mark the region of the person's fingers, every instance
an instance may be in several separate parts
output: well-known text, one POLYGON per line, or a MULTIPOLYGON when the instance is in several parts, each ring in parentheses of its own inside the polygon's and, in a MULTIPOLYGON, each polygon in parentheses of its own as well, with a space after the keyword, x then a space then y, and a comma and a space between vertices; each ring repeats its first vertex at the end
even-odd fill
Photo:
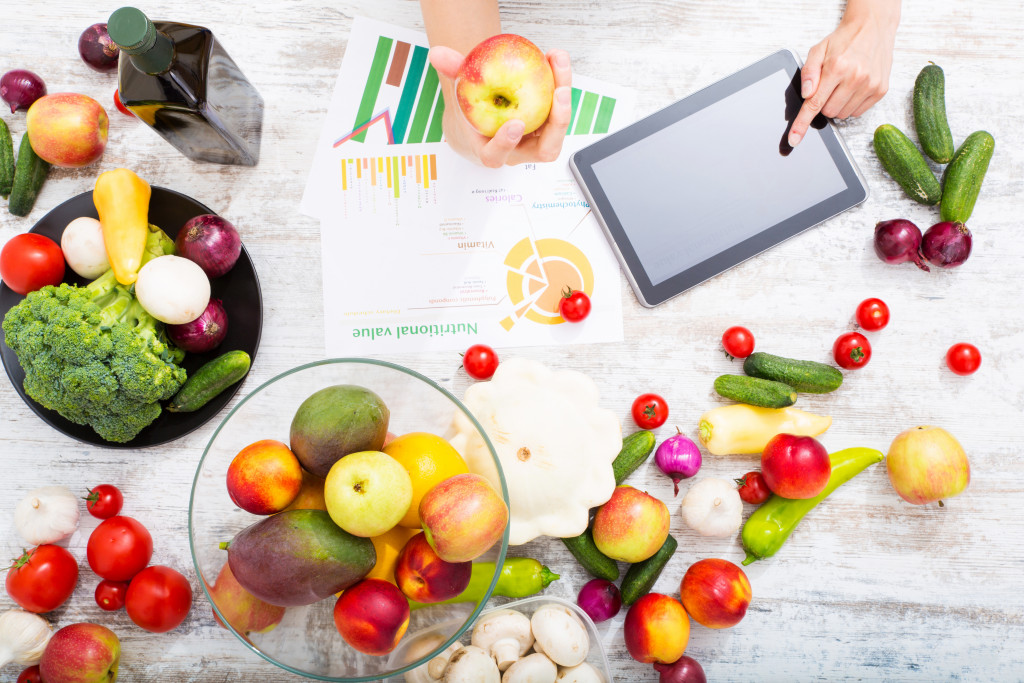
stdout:
POLYGON ((859 103, 861 96, 857 91, 855 87, 843 81, 834 91, 822 108, 822 114, 828 118, 841 119, 849 115, 849 111, 850 105, 859 103))
POLYGON ((553 73, 554 81, 554 86, 557 90, 558 88, 571 86, 572 76, 570 58, 568 52, 557 49, 553 49, 546 54, 547 58, 553 73))
POLYGON ((525 126, 524 121, 514 119, 504 123, 492 138, 479 149, 478 155, 481 163, 488 168, 498 168, 504 165, 523 137, 525 126))
POLYGON ((438 73, 447 78, 454 80, 461 65, 464 58, 461 54, 454 49, 442 46, 435 46, 430 49, 428 55, 430 62, 438 73))
POLYGON ((534 161, 545 162, 555 161, 559 155, 570 123, 571 111, 571 89, 566 85, 555 90, 551 109, 548 119, 540 129, 537 137, 530 139, 516 149, 516 153, 512 155, 512 163, 518 163, 534 161))
POLYGON ((861 116, 872 107, 881 99, 882 95, 878 94, 874 94, 865 98, 857 105, 853 109, 851 116, 857 117, 861 116))
POLYGON ((836 88, 837 83, 831 74, 824 74, 816 91, 805 100, 792 124, 788 138, 788 144, 792 147, 796 147, 803 138, 811 122, 829 100, 836 88))
POLYGON ((826 41, 822 41, 814 46, 809 50, 807 60, 801 69, 801 96, 805 99, 811 96, 817 89, 820 79, 824 59, 826 51, 826 41))

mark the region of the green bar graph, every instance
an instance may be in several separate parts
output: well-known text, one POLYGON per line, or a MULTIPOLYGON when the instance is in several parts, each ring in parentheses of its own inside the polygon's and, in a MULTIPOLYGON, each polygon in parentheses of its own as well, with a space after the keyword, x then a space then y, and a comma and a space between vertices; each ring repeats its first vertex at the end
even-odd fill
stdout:
POLYGON ((602 96, 598 109, 597 116, 594 126, 593 132, 596 134, 604 134, 608 132, 609 127, 616 101, 615 99, 607 96, 602 96))
POLYGON ((594 115, 599 96, 595 93, 589 92, 585 92, 579 108, 579 113, 573 133, 573 135, 584 135, 590 133, 594 115))
POLYGON ((406 130, 410 120, 416 96, 423 78, 424 67, 427 57, 427 49, 421 46, 415 46, 412 57, 393 124, 394 143, 401 144, 404 140, 406 130))
MULTIPOLYGON (((373 116, 373 111, 384 76, 393 41, 390 37, 381 36, 378 41, 370 71, 359 107, 353 129, 364 124, 373 116)), ((366 130, 352 138, 360 142, 365 142, 366 130)))
POLYGON ((444 102, 443 96, 439 94, 437 100, 433 113, 431 117, 430 126, 426 138, 426 142, 441 142, 443 135, 443 130, 442 126, 443 122, 444 102))
POLYGON ((422 90, 416 108, 408 138, 405 142, 412 143, 418 143, 422 142, 437 91, 439 82, 436 70, 432 67, 428 67, 422 90))
POLYGON ((567 132, 572 132, 576 116, 578 112, 578 104, 582 94, 581 90, 577 88, 571 88, 571 111, 570 124, 567 132))

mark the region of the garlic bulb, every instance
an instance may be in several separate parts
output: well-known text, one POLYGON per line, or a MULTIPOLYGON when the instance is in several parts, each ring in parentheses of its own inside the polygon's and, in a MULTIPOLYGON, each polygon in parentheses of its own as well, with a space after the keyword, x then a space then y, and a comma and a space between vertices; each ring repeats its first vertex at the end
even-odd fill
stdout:
POLYGON ((12 662, 24 667, 38 664, 51 637, 51 628, 44 618, 20 609, 14 609, 0 615, 0 669, 12 662))
POLYGON ((691 528, 703 536, 722 537, 731 536, 737 532, 742 524, 743 503, 735 485, 731 482, 720 478, 707 478, 699 481, 691 487, 682 501, 681 510, 684 522, 691 528))
POLYGON ((16 530, 26 542, 35 545, 53 543, 68 537, 78 528, 80 513, 78 498, 65 486, 48 486, 34 489, 16 505, 14 517, 16 530))

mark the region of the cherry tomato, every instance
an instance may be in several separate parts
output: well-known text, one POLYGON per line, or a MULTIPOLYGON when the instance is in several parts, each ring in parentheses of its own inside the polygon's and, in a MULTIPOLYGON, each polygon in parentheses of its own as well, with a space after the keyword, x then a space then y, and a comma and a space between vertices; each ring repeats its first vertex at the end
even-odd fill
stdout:
POLYGON ((24 233, 13 237, 5 244, 0 252, 0 277, 7 286, 18 294, 24 295, 48 285, 58 285, 63 281, 65 270, 65 262, 60 246, 48 237, 33 233, 24 233))
POLYGON ((972 374, 977 371, 981 363, 981 355, 977 347, 967 343, 957 343, 950 347, 946 354, 946 359, 947 365, 951 371, 958 375, 964 376, 972 374))
POLYGON ((124 105, 119 96, 119 91, 115 89, 113 96, 113 98, 116 108, 122 113, 129 116, 134 116, 133 112, 132 112, 124 105))
POLYGON ((6 581, 6 589, 11 598, 24 609, 30 612, 41 613, 52 611, 62 605, 73 592, 77 581, 79 569, 74 557, 65 548, 50 544, 44 544, 26 552, 13 562, 7 572, 6 581))
POLYGON ((129 586, 129 582, 112 581, 104 579, 97 585, 94 596, 97 604, 100 608, 106 611, 115 611, 124 606, 126 594, 129 586))
POLYGON ((755 344, 754 336, 747 328, 740 326, 734 326, 727 329, 724 333, 722 339, 722 345, 727 355, 731 358, 746 358, 753 352, 755 344))
POLYGON ((471 378, 479 380, 485 380, 492 377, 498 366, 499 362, 498 357, 493 348, 483 344, 476 344, 469 347, 463 355, 463 367, 471 378))
POLYGON ((117 487, 107 484, 101 484, 90 490, 89 494, 86 498, 88 512, 93 516, 99 519, 107 519, 120 513, 123 503, 123 495, 117 487))
POLYGON ((858 369, 867 364, 871 357, 871 346, 867 339, 862 334, 855 332, 849 332, 840 336, 833 345, 833 353, 835 360, 839 366, 845 369, 858 369))
POLYGON ((659 395, 652 393, 646 393, 637 397, 632 404, 632 416, 636 424, 642 429, 655 429, 664 424, 668 418, 669 410, 667 402, 659 395))
POLYGON ((562 318, 569 322, 579 322, 585 319, 589 315, 591 308, 591 303, 590 299, 584 292, 566 287, 562 293, 562 297, 559 304, 559 311, 562 318))
POLYGON ((752 471, 747 473, 741 478, 735 480, 738 485, 738 492, 742 500, 751 504, 759 505, 767 501, 772 493, 760 471, 752 471))
POLYGON ((856 309, 856 321, 861 328, 867 331, 875 331, 883 329, 888 323, 890 319, 890 312, 888 307, 882 299, 874 298, 869 298, 861 302, 856 309))
POLYGON ((87 556, 88 562, 93 571, 102 578, 114 581, 128 581, 145 567, 150 561, 153 549, 152 538, 147 529, 135 519, 124 516, 114 516, 100 523, 93 531, 87 543, 87 556))
POLYGON ((37 664, 23 670, 17 679, 16 683, 42 683, 39 667, 37 664))
POLYGON ((191 608, 192 600, 192 589, 187 579, 180 572, 165 566, 155 565, 146 568, 136 574, 128 587, 125 601, 126 611, 135 624, 148 631, 162 633, 173 629, 182 623, 191 608))

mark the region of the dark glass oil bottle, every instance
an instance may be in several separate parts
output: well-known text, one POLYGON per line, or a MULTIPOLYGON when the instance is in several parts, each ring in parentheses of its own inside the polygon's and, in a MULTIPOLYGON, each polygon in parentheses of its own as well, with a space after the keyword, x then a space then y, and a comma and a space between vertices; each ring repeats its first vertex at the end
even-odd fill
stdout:
POLYGON ((113 12, 108 23, 108 31, 123 53, 119 61, 118 90, 123 104, 187 157, 195 161, 254 166, 258 162, 264 103, 257 91, 245 77, 209 29, 193 25, 162 21, 152 22, 138 9, 126 7, 113 12))

